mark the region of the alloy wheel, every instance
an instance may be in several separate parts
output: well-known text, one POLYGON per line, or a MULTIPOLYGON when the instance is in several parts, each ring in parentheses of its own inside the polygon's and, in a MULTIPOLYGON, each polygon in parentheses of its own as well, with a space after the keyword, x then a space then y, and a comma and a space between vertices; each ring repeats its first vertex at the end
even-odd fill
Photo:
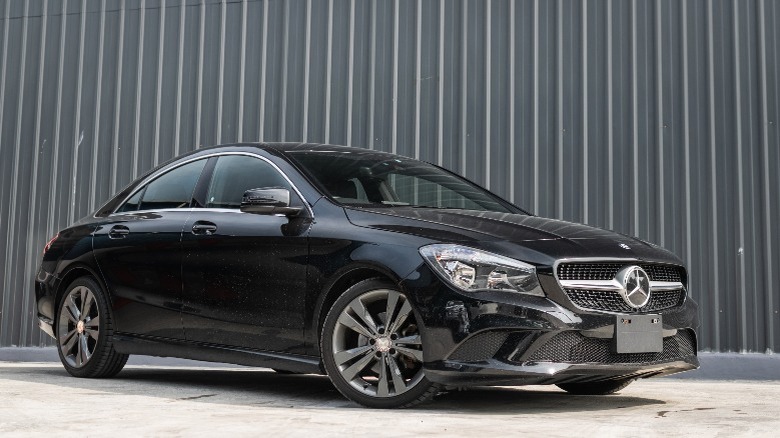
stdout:
POLYGON ((100 335, 99 327, 100 323, 100 313, 93 291, 84 286, 79 286, 72 289, 62 301, 59 315, 58 330, 58 343, 61 350, 62 356, 69 365, 75 368, 80 368, 86 365, 94 354, 100 335))
POLYGON ((356 297, 342 310, 334 327, 331 347, 335 364, 342 378, 358 391, 368 396, 385 398, 400 395, 413 389, 423 378, 423 355, 421 337, 409 301, 398 291, 381 289, 367 292, 356 297))

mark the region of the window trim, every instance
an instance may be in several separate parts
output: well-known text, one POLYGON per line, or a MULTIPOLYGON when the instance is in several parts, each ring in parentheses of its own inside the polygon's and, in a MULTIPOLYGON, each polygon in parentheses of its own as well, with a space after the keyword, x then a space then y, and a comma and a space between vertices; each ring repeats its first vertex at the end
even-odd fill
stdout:
MULTIPOLYGON (((127 201, 139 191, 145 189, 151 182, 167 173, 192 162, 202 159, 209 159, 216 157, 235 155, 241 155, 256 158, 266 162, 274 168, 288 182, 295 193, 299 196, 308 212, 310 217, 313 217, 313 212, 308 201, 302 194, 286 173, 281 170, 278 165, 267 158, 256 153, 235 151, 231 152, 220 152, 194 157, 175 164, 171 167, 167 167, 158 171, 144 179, 138 186, 138 187, 128 194, 108 216, 131 214, 145 212, 174 211, 181 211, 186 209, 166 209, 138 210, 131 212, 117 212, 127 201)), ((233 212, 244 213, 239 210, 233 209, 214 208, 197 208, 192 206, 192 202, 194 198, 196 189, 200 182, 200 176, 190 199, 190 205, 189 210, 208 211, 220 211, 229 210, 233 212)), ((205 183, 210 183, 213 173, 212 168, 205 183)), ((201 178, 207 170, 208 160, 202 169, 201 178)))

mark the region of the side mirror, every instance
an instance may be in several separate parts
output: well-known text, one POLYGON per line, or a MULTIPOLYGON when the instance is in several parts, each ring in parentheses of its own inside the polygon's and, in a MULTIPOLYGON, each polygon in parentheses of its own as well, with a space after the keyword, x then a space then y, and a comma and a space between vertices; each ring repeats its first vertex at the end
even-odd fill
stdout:
POLYGON ((282 188, 257 188, 248 190, 244 193, 240 208, 242 212, 265 215, 274 215, 281 214, 287 216, 297 216, 303 209, 300 207, 290 207, 290 193, 288 189, 282 188))

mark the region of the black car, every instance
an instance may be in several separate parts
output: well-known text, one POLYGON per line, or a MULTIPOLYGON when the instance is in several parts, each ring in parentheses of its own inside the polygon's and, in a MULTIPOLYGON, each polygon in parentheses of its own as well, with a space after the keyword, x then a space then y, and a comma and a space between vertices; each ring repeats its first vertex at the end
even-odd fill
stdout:
POLYGON ((490 192, 440 167, 392 154, 338 146, 302 144, 239 144, 198 150, 168 162, 136 180, 93 214, 59 233, 47 243, 35 284, 40 328, 55 338, 65 370, 76 377, 110 377, 120 372, 130 354, 166 356, 267 367, 283 372, 327 374, 342 395, 369 407, 404 407, 425 401, 444 388, 477 385, 554 384, 575 394, 610 394, 638 379, 697 369, 697 305, 687 294, 687 272, 681 261, 666 250, 635 238, 588 226, 533 216, 490 192))

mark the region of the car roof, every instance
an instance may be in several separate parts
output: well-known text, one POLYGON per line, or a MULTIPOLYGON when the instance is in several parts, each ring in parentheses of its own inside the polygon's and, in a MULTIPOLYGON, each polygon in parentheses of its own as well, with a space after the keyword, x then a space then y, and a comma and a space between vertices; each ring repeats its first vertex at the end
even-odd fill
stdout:
POLYGON ((387 152, 367 149, 363 148, 338 145, 315 143, 279 142, 258 142, 254 143, 244 142, 240 143, 231 143, 198 149, 198 151, 211 150, 217 150, 223 148, 230 148, 232 149, 244 147, 249 148, 257 148, 270 151, 277 151, 282 153, 293 152, 307 152, 307 151, 324 153, 327 152, 341 153, 374 154, 385 154, 391 156, 397 156, 387 152))

